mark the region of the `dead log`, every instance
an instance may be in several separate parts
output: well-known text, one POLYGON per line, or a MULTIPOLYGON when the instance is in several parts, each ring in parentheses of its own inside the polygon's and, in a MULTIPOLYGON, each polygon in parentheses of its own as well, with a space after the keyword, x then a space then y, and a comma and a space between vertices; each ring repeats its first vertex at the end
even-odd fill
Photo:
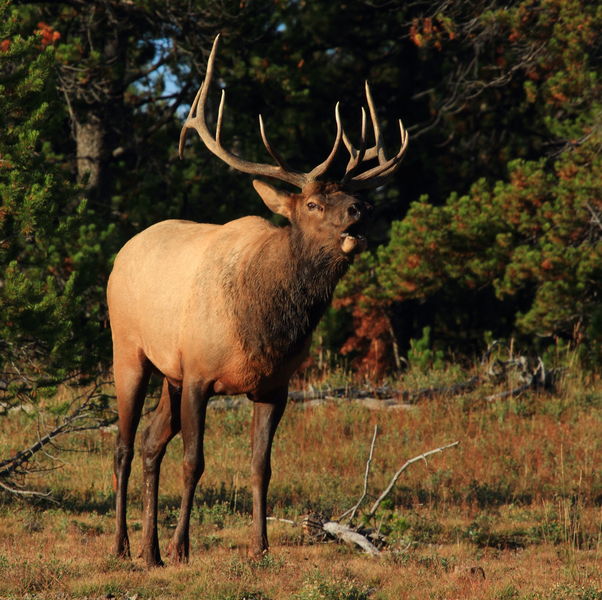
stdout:
POLYGON ((349 527, 345 526, 333 521, 328 521, 322 525, 324 531, 336 538, 341 540, 349 544, 356 545, 362 548, 365 552, 371 556, 378 556, 381 552, 365 536, 354 530, 349 527))

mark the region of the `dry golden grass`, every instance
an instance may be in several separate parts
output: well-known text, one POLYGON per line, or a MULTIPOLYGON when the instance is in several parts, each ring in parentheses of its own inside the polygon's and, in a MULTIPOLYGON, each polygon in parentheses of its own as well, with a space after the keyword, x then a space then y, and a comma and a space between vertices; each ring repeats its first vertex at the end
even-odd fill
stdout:
POLYGON ((20 598, 28 595, 44 598, 79 597, 101 598, 111 594, 122 597, 138 594, 139 598, 292 598, 334 598, 497 599, 516 598, 599 599, 602 584, 599 552, 579 550, 570 562, 559 546, 538 544, 519 551, 478 550, 463 542, 422 547, 403 553, 386 553, 381 560, 369 559, 348 548, 334 544, 307 546, 291 544, 290 535, 279 525, 272 528, 273 545, 272 554, 256 564, 248 561, 243 556, 245 539, 238 527, 214 531, 209 527, 198 527, 193 539, 194 552, 189 564, 147 571, 138 560, 130 563, 110 558, 110 539, 111 519, 107 516, 95 517, 92 532, 82 530, 82 524, 90 521, 53 513, 39 531, 32 531, 27 511, 17 511, 10 517, 4 514, 1 524, 3 565, 0 592, 2 598, 20 598), (476 565, 484 571, 485 579, 469 570, 476 565), (203 538, 210 539, 203 548, 203 538))
MULTIPOLYGON (((306 544, 299 527, 270 521, 272 553, 255 564, 245 559, 250 513, 248 430, 251 407, 209 411, 206 439, 206 468, 193 514, 191 562, 148 571, 137 558, 132 563, 111 558, 113 519, 111 472, 114 432, 92 431, 60 442, 73 452, 50 450, 64 461, 60 468, 29 477, 28 483, 51 491, 61 504, 31 503, 4 497, 0 509, 0 598, 97 598, 114 597, 162 598, 343 600, 382 599, 602 600, 602 383, 572 381, 563 393, 485 403, 481 391, 462 398, 430 400, 408 409, 372 411, 350 401, 309 408, 291 404, 275 439, 270 503, 273 516, 295 518, 312 509, 335 517, 354 503, 361 493, 364 469, 374 425, 379 426, 369 491, 380 493, 395 470, 409 457, 458 439, 461 445, 412 466, 401 478, 390 501, 377 516, 392 543, 381 559, 369 559, 352 548, 336 544, 306 544)), ((170 446, 163 464, 161 487, 160 540, 165 545, 175 523, 181 485, 180 468, 181 444, 177 438, 170 446)), ((0 457, 22 447, 37 437, 37 419, 23 415, 3 418, 0 457)), ((140 466, 135 459, 131 482, 129 522, 133 549, 137 549, 140 536, 140 466)))

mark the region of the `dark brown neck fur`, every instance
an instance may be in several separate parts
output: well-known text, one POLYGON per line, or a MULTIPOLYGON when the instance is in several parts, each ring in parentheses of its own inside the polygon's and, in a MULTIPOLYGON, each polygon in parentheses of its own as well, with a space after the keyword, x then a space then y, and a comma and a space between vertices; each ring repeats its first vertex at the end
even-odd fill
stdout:
POLYGON ((243 347, 252 360, 272 365, 295 355, 300 351, 315 328, 331 300, 336 284, 348 268, 348 260, 333 248, 316 248, 309 243, 295 225, 283 228, 274 234, 275 238, 267 241, 243 271, 226 274, 224 281, 228 302, 233 313, 243 347))

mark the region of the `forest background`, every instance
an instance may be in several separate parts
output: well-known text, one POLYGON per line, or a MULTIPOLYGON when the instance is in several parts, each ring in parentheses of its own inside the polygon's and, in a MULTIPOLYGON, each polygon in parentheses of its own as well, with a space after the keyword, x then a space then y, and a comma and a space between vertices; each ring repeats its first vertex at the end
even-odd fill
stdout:
MULTIPOLYGON (((229 89, 223 139, 245 158, 266 162, 256 118, 263 113, 272 141, 298 169, 314 163, 326 153, 334 133, 333 104, 341 99, 345 128, 357 140, 364 79, 370 81, 389 147, 395 147, 395 119, 402 116, 412 141, 404 164, 390 185, 371 194, 378 210, 369 235, 371 245, 345 277, 315 339, 314 362, 345 359, 356 371, 375 379, 402 365, 417 340, 454 359, 471 361, 493 339, 516 339, 522 347, 544 356, 575 348, 584 366, 595 369, 602 359, 602 239, 600 65, 602 6, 582 0, 420 2, 358 0, 340 3, 274 0, 164 1, 69 0, 64 2, 2 1, 0 7, 0 367, 8 386, 15 371, 48 381, 107 371, 111 356, 105 297, 106 282, 115 253, 133 234, 164 218, 181 218, 220 223, 248 214, 268 215, 245 176, 230 170, 195 140, 181 161, 176 152, 182 121, 204 73, 208 51, 216 32, 224 34, 218 64, 219 84, 229 89)), ((216 113, 216 89, 209 109, 216 113)))

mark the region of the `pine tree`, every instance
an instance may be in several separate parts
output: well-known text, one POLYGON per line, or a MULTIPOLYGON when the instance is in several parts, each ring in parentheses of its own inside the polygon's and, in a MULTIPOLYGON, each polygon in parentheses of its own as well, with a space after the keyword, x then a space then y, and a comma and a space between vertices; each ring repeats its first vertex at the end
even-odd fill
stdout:
POLYGON ((97 276, 99 261, 103 260, 102 241, 110 232, 99 233, 90 222, 90 215, 78 186, 72 183, 72 174, 62 157, 55 153, 51 141, 63 112, 56 93, 54 43, 61 35, 41 21, 33 34, 22 36, 19 31, 21 21, 11 3, 4 0, 0 3, 0 195, 2 202, 0 219, 0 372, 18 371, 26 377, 33 372, 43 373, 51 379, 64 377, 69 373, 89 367, 97 362, 102 345, 100 304, 98 299, 103 287, 97 276))
POLYGON ((428 303, 437 314, 439 336, 446 334, 459 345, 462 335, 476 344, 486 328, 502 335, 519 334, 539 347, 560 337, 579 345, 591 366, 602 361, 602 158, 602 126, 599 84, 594 63, 596 33, 602 23, 601 8, 576 1, 552 1, 536 12, 528 1, 496 17, 502 33, 514 44, 532 45, 548 40, 528 66, 519 103, 530 105, 541 135, 546 136, 554 153, 534 160, 514 159, 507 163, 507 177, 493 184, 483 178, 474 183, 467 194, 452 193, 441 207, 432 204, 426 197, 412 206, 404 220, 393 224, 389 245, 380 249, 376 278, 379 282, 380 302, 391 311, 412 299, 428 303))

